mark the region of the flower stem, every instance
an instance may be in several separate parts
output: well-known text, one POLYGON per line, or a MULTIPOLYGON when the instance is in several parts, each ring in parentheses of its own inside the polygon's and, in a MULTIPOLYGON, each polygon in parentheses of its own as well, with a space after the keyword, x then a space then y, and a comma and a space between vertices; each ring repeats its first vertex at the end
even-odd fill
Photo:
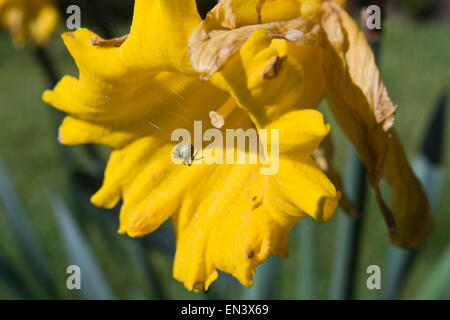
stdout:
POLYGON ((340 210, 338 213, 338 222, 336 240, 336 247, 334 251, 335 258, 333 263, 331 285, 329 294, 329 298, 334 300, 349 299, 353 298, 354 286, 354 277, 358 255, 357 255, 360 242, 360 234, 362 222, 364 215, 364 208, 367 183, 367 173, 365 167, 361 162, 353 146, 349 146, 347 164, 344 176, 344 188, 349 198, 355 205, 360 215, 358 219, 353 219, 349 217, 340 210))
POLYGON ((45 73, 50 86, 53 87, 58 81, 59 77, 55 67, 46 49, 40 46, 34 46, 33 48, 33 52, 36 58, 40 64, 42 68, 45 73))

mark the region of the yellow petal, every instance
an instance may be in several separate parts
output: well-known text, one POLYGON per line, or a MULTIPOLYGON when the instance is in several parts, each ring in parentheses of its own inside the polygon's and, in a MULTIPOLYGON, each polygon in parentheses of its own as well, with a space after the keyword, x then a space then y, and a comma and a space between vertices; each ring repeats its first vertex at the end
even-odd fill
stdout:
POLYGON ((140 72, 157 69, 168 71, 180 71, 188 73, 192 71, 187 50, 187 45, 190 35, 196 26, 200 23, 201 19, 198 13, 195 0, 136 0, 133 21, 129 38, 124 44, 121 53, 123 59, 123 63, 133 68, 140 68, 140 72))
POLYGON ((283 158, 280 159, 280 170, 276 176, 271 177, 271 187, 273 192, 269 194, 269 201, 275 204, 282 211, 293 215, 297 215, 303 212, 321 222, 326 222, 332 218, 337 207, 341 195, 328 178, 311 158, 307 158, 301 159, 300 157, 295 159, 283 158))
POLYGON ((274 39, 271 43, 271 47, 277 50, 280 56, 290 56, 296 59, 300 64, 302 66, 304 78, 303 85, 303 90, 297 106, 300 109, 308 108, 313 109, 317 107, 325 95, 326 83, 322 65, 323 57, 323 50, 320 46, 306 45, 296 45, 290 41, 282 39, 274 39))
POLYGON ((216 269, 233 274, 242 284, 248 287, 252 285, 256 266, 263 262, 271 254, 278 255, 284 257, 288 256, 288 235, 291 228, 305 216, 298 208, 295 215, 290 215, 285 212, 276 204, 272 202, 272 193, 268 177, 259 175, 258 166, 242 165, 219 165, 210 172, 211 178, 207 183, 200 183, 192 185, 185 197, 180 211, 172 217, 177 236, 177 249, 174 267, 174 278, 184 282, 187 289, 199 291, 208 289, 210 285, 218 276, 216 269))
POLYGON ((296 18, 300 15, 300 4, 298 0, 278 0, 276 1, 264 1, 263 5, 262 5, 260 14, 261 18, 261 23, 266 23, 270 22, 286 20, 290 20, 296 18))
POLYGON ((259 127, 263 127, 279 116, 298 106, 303 88, 303 69, 295 58, 288 56, 281 57, 276 49, 270 47, 271 41, 267 33, 263 28, 255 31, 237 55, 231 57, 223 69, 211 78, 212 83, 230 93, 242 108, 248 112, 255 124, 259 127))
POLYGON ((75 118, 76 117, 66 116, 63 122, 59 129, 59 135, 58 139, 61 144, 68 145, 76 145, 81 144, 94 143, 112 147, 119 148, 132 141, 137 136, 134 131, 121 131, 119 126, 116 126, 110 123, 107 123, 103 125, 97 123, 75 118))
MULTIPOLYGON (((272 130, 274 129, 279 130, 279 152, 281 156, 288 157, 309 156, 318 148, 323 138, 329 133, 330 129, 329 124, 325 123, 323 115, 318 111, 310 109, 289 112, 268 125, 265 129, 272 130)), ((270 150, 272 141, 269 140, 268 150, 270 150)))
POLYGON ((260 202, 262 195, 261 185, 265 179, 258 174, 258 166, 243 165, 239 166, 219 165, 210 172, 211 178, 208 183, 200 183, 192 185, 186 195, 179 213, 174 216, 173 220, 177 238, 177 250, 174 265, 174 278, 184 282, 188 290, 207 290, 212 282, 217 276, 216 268, 231 273, 244 285, 251 286, 256 265, 264 261, 271 252, 271 242, 277 240, 271 236, 270 231, 277 227, 265 212, 261 213, 255 206, 258 202, 251 200, 257 198, 260 202))

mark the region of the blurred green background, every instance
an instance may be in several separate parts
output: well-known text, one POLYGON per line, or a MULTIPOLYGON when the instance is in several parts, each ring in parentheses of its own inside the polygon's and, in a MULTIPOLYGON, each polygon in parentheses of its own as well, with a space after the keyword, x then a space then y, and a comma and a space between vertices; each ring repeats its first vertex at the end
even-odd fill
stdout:
MULTIPOLYGON (((138 241, 115 233, 118 227, 117 211, 101 211, 87 205, 88 194, 84 195, 86 203, 81 206, 72 204, 73 195, 62 159, 52 109, 41 101, 42 92, 49 87, 45 74, 31 50, 14 48, 7 34, 2 32, 0 39, 0 154, 41 244, 55 285, 50 296, 46 293, 36 279, 36 272, 23 255, 17 240, 20 236, 8 221, 5 206, 0 202, 0 255, 23 279, 30 297, 71 299, 82 298, 77 292, 66 289, 66 269, 69 264, 76 264, 73 258, 68 257, 61 226, 55 219, 49 195, 55 189, 66 201, 90 248, 107 285, 107 290, 113 293, 111 297, 127 299, 162 298, 186 298, 190 299, 239 298, 244 290, 232 277, 222 273, 218 282, 207 295, 187 292, 182 285, 172 278, 172 269, 174 246, 170 222, 156 233, 138 241)), ((403 6, 392 8, 383 26, 384 34, 380 59, 381 74, 392 98, 399 106, 395 125, 411 160, 417 155, 424 140, 424 132, 432 116, 437 99, 444 90, 449 90, 450 78, 450 22, 433 15, 417 16, 418 0, 411 7, 403 6)), ((442 196, 435 209, 435 230, 427 243, 418 255, 399 298, 408 299, 417 297, 449 243, 450 219, 450 203, 446 197, 450 190, 450 180, 448 173, 443 180, 442 196)), ((376 299, 381 292, 366 288, 366 267, 372 265, 384 266, 388 244, 387 231, 373 194, 369 188, 355 278, 355 297, 359 299, 376 299)), ((315 297, 327 299, 330 282, 337 218, 317 226, 317 255, 315 297)), ((299 244, 292 238, 290 259, 270 258, 280 261, 280 276, 276 276, 273 297, 279 299, 296 299, 294 281, 302 271, 298 264, 299 244)), ((77 75, 75 64, 58 36, 47 49, 59 74, 77 75)), ((325 106, 323 110, 331 124, 337 153, 336 157, 340 170, 344 165, 347 151, 345 138, 325 106)), ((132 4, 121 12, 123 17, 107 27, 117 35, 125 33, 131 20, 132 4)), ((23 298, 0 278, 0 299, 23 298)), ((76 157, 85 168, 90 166, 89 158, 83 148, 73 147, 76 157)), ((98 23, 91 22, 87 25, 83 21, 83 26, 89 27, 102 34, 102 29, 98 23)), ((449 154, 445 151, 443 161, 445 174, 449 168, 449 154)), ((450 150, 450 130, 447 129, 444 150, 450 150)), ((99 153, 106 157, 109 151, 101 149, 99 153)), ((303 227, 301 222, 295 229, 303 227)))

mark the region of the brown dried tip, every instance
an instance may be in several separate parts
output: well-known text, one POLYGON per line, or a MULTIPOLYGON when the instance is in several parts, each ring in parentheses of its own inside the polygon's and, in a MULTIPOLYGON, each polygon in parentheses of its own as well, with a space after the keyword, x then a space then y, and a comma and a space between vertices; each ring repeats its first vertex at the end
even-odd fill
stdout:
POLYGON ((251 210, 255 210, 260 207, 263 203, 263 199, 262 197, 259 201, 256 195, 252 197, 251 201, 253 202, 253 206, 252 206, 251 210))
POLYGON ((250 259, 254 257, 254 251, 253 250, 249 250, 247 253, 247 258, 250 259))
POLYGON ((263 75, 264 79, 272 79, 276 77, 277 76, 283 62, 286 58, 287 57, 282 57, 276 56, 276 57, 272 59, 272 60, 269 64, 264 71, 263 75))
POLYGON ((111 39, 107 40, 101 39, 97 37, 94 37, 90 39, 90 41, 93 46, 106 47, 120 47, 123 43, 128 37, 128 35, 124 35, 126 36, 111 39))
POLYGON ((379 188, 376 188, 375 191, 376 199, 380 206, 383 217, 388 228, 388 229, 390 236, 395 236, 397 233, 397 228, 394 217, 392 212, 389 208, 385 203, 381 195, 379 188))

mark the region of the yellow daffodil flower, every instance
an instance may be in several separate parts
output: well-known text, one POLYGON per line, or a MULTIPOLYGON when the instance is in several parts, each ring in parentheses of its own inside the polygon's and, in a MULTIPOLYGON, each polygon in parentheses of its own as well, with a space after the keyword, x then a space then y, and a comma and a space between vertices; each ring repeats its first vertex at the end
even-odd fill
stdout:
MULTIPOLYGON (((207 290, 218 275, 217 269, 233 274, 244 286, 252 286, 255 268, 271 254, 287 257, 289 230, 303 218, 309 215, 322 222, 332 218, 341 195, 315 162, 311 156, 329 131, 329 126, 315 109, 326 92, 332 98, 334 111, 355 144, 371 174, 373 184, 376 188, 382 173, 387 174, 395 190, 394 215, 398 233, 392 235, 393 240, 408 245, 417 245, 424 241, 430 222, 425 197, 412 173, 391 128, 395 109, 387 96, 366 41, 361 38, 353 21, 335 3, 291 0, 277 1, 223 0, 201 21, 194 0, 136 0, 130 35, 119 39, 104 40, 85 28, 64 34, 63 38, 80 71, 79 78, 65 76, 53 90, 44 92, 43 100, 68 114, 59 131, 59 142, 68 145, 95 143, 112 147, 112 152, 105 173, 104 185, 92 198, 93 204, 112 209, 122 198, 119 232, 135 237, 151 233, 170 217, 175 227, 177 248, 174 265, 174 277, 183 282, 189 290, 207 290), (175 164, 172 158, 180 150, 170 137, 173 131, 184 127, 195 135, 194 121, 201 121, 204 129, 215 128, 224 132, 229 129, 279 130, 279 171, 273 175, 261 175, 262 164, 210 164, 190 158, 189 165, 175 164), (410 196, 422 201, 425 211, 411 206, 410 196)), ((250 155, 250 150, 244 150, 246 158, 250 155)), ((269 138, 268 145, 275 143, 269 138)))
POLYGON ((39 45, 43 45, 48 42, 59 24, 60 18, 58 11, 54 4, 55 0, 0 0, 0 27, 8 29, 16 45, 21 46, 29 42, 39 45))
MULTIPOLYGON (((372 52, 362 31, 336 0, 276 0, 258 1, 223 0, 213 9, 192 34, 189 46, 192 64, 203 79, 209 79, 219 87, 230 92, 246 110, 245 101, 249 88, 240 83, 244 69, 247 73, 251 65, 242 57, 236 54, 241 48, 257 32, 261 34, 263 29, 267 35, 274 55, 295 59, 304 70, 304 89, 302 95, 297 94, 297 101, 292 103, 291 108, 316 108, 323 96, 327 97, 333 113, 349 139, 355 146, 361 159, 367 168, 376 197, 389 229, 391 241, 397 245, 409 248, 419 247, 424 242, 433 227, 428 201, 425 192, 410 167, 402 146, 393 128, 394 116, 397 107, 390 99, 378 71, 372 52), (394 191, 391 211, 383 200, 378 185, 384 175, 394 191)), ((291 109, 275 110, 252 103, 249 112, 255 123, 291 109)), ((262 44, 259 53, 255 51, 254 58, 265 55, 262 44)), ((247 76, 247 85, 251 86, 252 77, 247 76)))

